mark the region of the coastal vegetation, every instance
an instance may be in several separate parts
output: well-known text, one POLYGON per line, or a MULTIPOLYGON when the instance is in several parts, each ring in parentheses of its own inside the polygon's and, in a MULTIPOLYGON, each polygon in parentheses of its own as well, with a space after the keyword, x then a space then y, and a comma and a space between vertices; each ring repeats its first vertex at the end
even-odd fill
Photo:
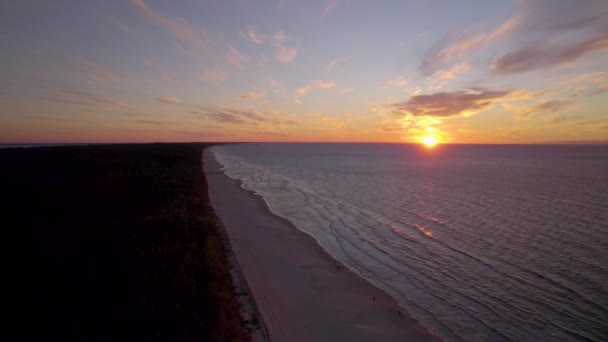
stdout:
POLYGON ((19 324, 29 327, 15 332, 14 340, 116 340, 120 339, 225 341, 249 339, 249 333, 242 320, 216 218, 208 199, 206 182, 202 169, 202 151, 209 144, 132 144, 117 145, 43 147, 0 150, 0 178, 6 204, 4 208, 9 236, 14 237, 11 259, 17 306, 13 317, 19 324))

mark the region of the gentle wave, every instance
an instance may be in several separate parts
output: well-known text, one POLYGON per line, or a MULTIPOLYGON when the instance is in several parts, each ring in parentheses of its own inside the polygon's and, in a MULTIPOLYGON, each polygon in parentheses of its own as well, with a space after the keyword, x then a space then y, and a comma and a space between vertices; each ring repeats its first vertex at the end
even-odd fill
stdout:
POLYGON ((212 151, 228 176, 242 181, 243 187, 261 195, 273 213, 289 220, 299 229, 313 236, 323 248, 354 271, 396 299, 424 325, 448 341, 471 341, 608 340, 608 149, 604 148, 569 147, 499 146, 459 146, 428 154, 413 146, 349 144, 240 144, 213 147, 212 151))

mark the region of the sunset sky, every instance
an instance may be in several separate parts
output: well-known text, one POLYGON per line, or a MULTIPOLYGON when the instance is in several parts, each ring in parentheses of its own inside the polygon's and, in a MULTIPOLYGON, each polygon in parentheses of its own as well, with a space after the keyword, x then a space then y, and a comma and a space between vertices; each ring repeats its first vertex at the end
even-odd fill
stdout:
POLYGON ((440 142, 465 143, 521 143, 608 140, 608 0, 449 1, 287 0, 164 0, 57 0, 49 1, 11 0, 0 3, 0 143, 203 141, 268 141, 413 142, 432 132, 440 142))

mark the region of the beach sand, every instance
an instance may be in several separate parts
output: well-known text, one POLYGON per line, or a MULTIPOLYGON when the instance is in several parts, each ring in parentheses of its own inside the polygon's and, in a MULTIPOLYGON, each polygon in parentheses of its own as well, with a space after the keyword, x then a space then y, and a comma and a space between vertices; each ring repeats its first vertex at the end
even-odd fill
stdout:
POLYGON ((224 175, 209 149, 204 151, 204 165, 211 203, 228 232, 232 247, 249 288, 252 293, 272 341, 439 341, 405 311, 391 297, 347 269, 338 261, 334 259, 310 236, 300 231, 290 222, 271 213, 263 199, 252 192, 243 189, 239 182, 224 175))

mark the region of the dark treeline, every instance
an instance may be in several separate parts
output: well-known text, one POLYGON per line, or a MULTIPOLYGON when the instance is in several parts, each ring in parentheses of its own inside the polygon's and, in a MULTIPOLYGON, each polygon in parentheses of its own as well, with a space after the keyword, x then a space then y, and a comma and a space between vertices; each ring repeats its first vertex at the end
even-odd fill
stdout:
POLYGON ((201 153, 206 144, 143 144, 30 148, 0 150, 0 184, 3 194, 4 228, 14 240, 9 260, 12 274, 4 279, 12 285, 12 340, 172 340, 223 341, 248 339, 248 332, 240 318, 238 305, 231 282, 229 270, 213 211, 208 202, 206 183, 202 169, 201 153))

